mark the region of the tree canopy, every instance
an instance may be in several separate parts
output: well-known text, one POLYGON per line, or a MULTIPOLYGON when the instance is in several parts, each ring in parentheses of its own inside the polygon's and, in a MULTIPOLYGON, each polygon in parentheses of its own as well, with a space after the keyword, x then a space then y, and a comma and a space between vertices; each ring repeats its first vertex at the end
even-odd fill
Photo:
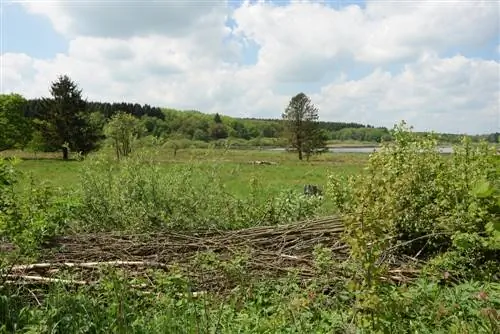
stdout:
MULTIPOLYGON (((81 88, 65 74, 50 84, 51 98, 41 98, 27 99, 18 94, 0 94, 0 150, 15 148, 27 148, 37 151, 51 151, 62 150, 64 159, 68 158, 69 149, 85 154, 99 147, 105 137, 105 126, 120 112, 129 115, 139 122, 145 132, 143 136, 150 136, 154 143, 175 140, 185 144, 179 146, 189 146, 191 141, 213 142, 217 143, 228 140, 237 145, 282 146, 286 143, 298 152, 300 159, 321 151, 327 140, 345 142, 349 141, 375 143, 394 140, 388 128, 351 122, 319 121, 318 110, 304 93, 299 93, 291 99, 281 119, 243 118, 230 117, 220 113, 206 114, 196 110, 179 110, 125 102, 89 102, 83 99, 81 88)), ((445 133, 438 136, 440 143, 451 144, 460 142, 462 135, 445 133)), ((472 141, 477 142, 481 140, 498 143, 499 133, 470 136, 472 141)), ((426 133, 415 133, 422 136, 426 133)))
POLYGON ((128 156, 132 151, 132 145, 134 140, 144 132, 144 129, 137 118, 124 112, 119 112, 113 116, 109 122, 105 127, 105 134, 111 141, 116 153, 117 159, 128 156))
POLYGON ((90 121, 88 112, 86 102, 82 97, 82 89, 66 75, 57 77, 59 78, 51 84, 50 91, 52 98, 42 99, 42 105, 38 115, 40 120, 38 127, 42 136, 49 145, 54 148, 62 148, 63 152, 63 159, 68 159, 68 148, 83 153, 87 153, 96 147, 97 136, 89 125, 90 121))
POLYGON ((24 147, 29 142, 31 134, 31 123, 29 119, 24 116, 24 110, 27 102, 25 98, 18 94, 0 94, 0 151, 3 150, 9 149, 17 145, 24 147))
POLYGON ((318 122, 319 117, 318 112, 318 108, 313 105, 309 97, 303 93, 299 93, 291 99, 282 116, 282 117, 285 122, 285 133, 291 147, 297 150, 298 154, 299 160, 303 160, 303 154, 305 154, 307 159, 309 159, 310 155, 325 147, 326 145, 326 136, 320 128, 318 122))

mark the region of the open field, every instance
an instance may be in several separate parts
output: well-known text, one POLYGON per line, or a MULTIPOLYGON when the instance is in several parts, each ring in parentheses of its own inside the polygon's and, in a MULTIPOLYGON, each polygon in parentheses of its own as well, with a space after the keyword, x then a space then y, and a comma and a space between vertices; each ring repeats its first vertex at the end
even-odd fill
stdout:
MULTIPOLYGON (((162 150, 155 157, 165 174, 175 167, 183 166, 205 170, 210 167, 216 167, 219 175, 230 193, 236 196, 243 197, 248 194, 251 180, 256 179, 267 192, 278 192, 284 189, 292 188, 300 192, 305 184, 315 184, 324 187, 330 174, 346 175, 360 173, 369 156, 363 153, 342 154, 328 153, 314 157, 308 162, 304 161, 300 162, 295 154, 281 152, 249 150, 213 150, 193 149, 189 150, 179 150, 175 156, 171 150, 162 150), (251 164, 255 161, 265 161, 277 164, 274 165, 265 165, 251 164)), ((74 160, 65 162, 60 159, 60 155, 52 153, 39 154, 36 160, 32 154, 18 151, 3 152, 4 156, 15 156, 24 159, 17 168, 24 174, 23 181, 24 185, 32 178, 38 182, 45 182, 54 186, 70 189, 78 184, 82 162, 74 160)))

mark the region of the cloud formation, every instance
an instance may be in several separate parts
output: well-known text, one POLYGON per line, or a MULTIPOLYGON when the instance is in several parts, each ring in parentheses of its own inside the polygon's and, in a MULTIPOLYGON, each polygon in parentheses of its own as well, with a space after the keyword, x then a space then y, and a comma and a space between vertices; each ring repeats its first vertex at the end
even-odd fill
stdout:
POLYGON ((55 6, 33 2, 24 4, 29 12, 48 17, 57 31, 70 39, 68 51, 48 60, 35 59, 26 54, 3 54, 3 86, 5 91, 15 91, 31 97, 48 95, 48 85, 61 73, 66 73, 79 83, 90 100, 127 101, 240 116, 265 117, 279 117, 291 96, 301 91, 307 93, 318 106, 322 120, 355 121, 390 127, 403 118, 418 129, 471 133, 500 131, 500 65, 498 60, 468 56, 471 51, 490 45, 494 53, 498 47, 499 12, 491 1, 453 2, 438 3, 429 1, 407 2, 368 1, 364 8, 354 5, 336 9, 318 1, 301 1, 279 6, 268 2, 244 3, 239 6, 227 6, 223 0, 197 2, 159 1, 126 2, 120 6, 111 2, 79 1, 77 7, 61 0, 55 6))
POLYGON ((174 37, 179 37, 190 35, 192 31, 201 27, 207 19, 216 16, 223 16, 228 11, 225 0, 190 0, 186 1, 172 0, 128 0, 124 1, 116 0, 97 1, 93 0, 55 0, 50 2, 44 1, 33 1, 25 3, 25 7, 32 13, 44 15, 50 19, 55 29, 63 35, 72 37, 79 36, 84 36, 118 38, 127 38, 133 36, 147 36, 151 34, 162 34, 174 37))
POLYGON ((499 64, 494 61, 474 60, 459 56, 443 59, 430 54, 422 56, 416 63, 405 66, 401 72, 393 74, 378 69, 362 79, 354 81, 345 80, 323 87, 320 93, 314 94, 313 97, 323 112, 329 114, 332 118, 346 121, 356 118, 372 122, 385 124, 394 122, 394 115, 398 115, 398 118, 407 120, 418 129, 431 130, 438 124, 441 131, 460 133, 468 128, 487 129, 498 124, 499 100, 500 84, 498 80, 499 64), (497 124, 490 124, 496 120, 497 124))

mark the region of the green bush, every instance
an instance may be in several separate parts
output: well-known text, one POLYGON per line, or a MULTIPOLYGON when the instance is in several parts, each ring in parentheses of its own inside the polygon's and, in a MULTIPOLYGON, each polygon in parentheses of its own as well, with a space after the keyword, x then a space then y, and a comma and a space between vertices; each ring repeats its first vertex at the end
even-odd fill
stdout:
POLYGON ((473 146, 468 138, 464 138, 461 145, 457 145, 449 157, 438 152, 436 139, 433 135, 418 136, 402 123, 393 129, 394 142, 383 144, 380 151, 371 155, 365 173, 356 178, 344 179, 330 177, 328 191, 346 220, 346 240, 350 245, 354 256, 362 266, 360 271, 366 282, 384 271, 383 260, 406 255, 429 261, 435 269, 446 270, 457 277, 469 277, 473 273, 487 276, 499 272, 499 254, 498 185, 499 180, 498 161, 494 147, 484 143, 473 146), (471 270, 463 271, 465 262, 471 270))
POLYGON ((373 318, 357 312, 352 307, 354 295, 342 290, 341 284, 332 288, 331 294, 327 295, 313 283, 303 287, 293 275, 283 279, 270 279, 258 282, 247 282, 245 288, 239 287, 221 296, 210 292, 193 297, 190 281, 174 269, 169 272, 153 272, 148 279, 134 279, 121 272, 109 271, 98 286, 83 286, 77 289, 58 284, 49 289, 39 306, 33 300, 33 295, 24 289, 16 292, 0 287, 0 333, 14 332, 33 333, 190 333, 237 333, 241 332, 274 333, 481 333, 495 333, 499 331, 498 321, 500 302, 500 284, 469 282, 452 287, 444 287, 432 282, 421 280, 409 286, 385 286, 381 295, 378 314, 373 318), (142 291, 132 286, 143 283, 151 288, 147 291, 142 291), (152 279, 155 283, 154 287, 150 285, 152 279))
POLYGON ((179 228, 183 229, 196 228, 220 228, 225 229, 246 227, 264 224, 277 224, 314 216, 322 202, 320 198, 310 198, 285 190, 276 196, 262 196, 262 190, 258 184, 254 183, 248 198, 240 199, 227 192, 220 178, 220 171, 216 163, 210 169, 203 164, 191 163, 187 165, 181 164, 169 167, 168 172, 161 168, 153 152, 141 151, 118 163, 104 154, 87 158, 81 177, 81 187, 82 205, 79 215, 79 228, 88 231, 111 230, 141 231, 168 228, 179 228))
POLYGON ((13 242, 25 255, 36 255, 37 248, 48 238, 58 234, 64 230, 72 218, 77 206, 73 196, 59 192, 58 190, 42 184, 36 183, 32 180, 29 188, 24 192, 15 191, 14 186, 19 176, 15 171, 14 164, 0 159, 0 242, 13 242))

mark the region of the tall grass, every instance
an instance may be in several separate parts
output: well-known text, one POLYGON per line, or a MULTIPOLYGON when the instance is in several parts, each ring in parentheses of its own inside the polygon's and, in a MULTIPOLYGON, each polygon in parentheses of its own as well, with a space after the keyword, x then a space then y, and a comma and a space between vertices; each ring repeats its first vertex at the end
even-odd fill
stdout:
POLYGON ((313 216, 321 204, 321 198, 304 196, 300 193, 286 188, 278 194, 266 193, 257 179, 250 179, 249 192, 244 199, 238 198, 229 192, 221 178, 220 165, 216 163, 210 164, 193 163, 173 166, 165 173, 152 152, 144 151, 117 163, 107 155, 97 155, 86 161, 80 180, 82 205, 79 217, 79 227, 88 231, 107 230, 153 230, 165 228, 209 228, 228 229, 299 220, 304 218, 313 216))
POLYGON ((209 293, 195 297, 189 290, 189 281, 181 275, 174 273, 158 274, 154 291, 142 292, 131 287, 132 281, 123 273, 110 272, 100 286, 92 287, 82 287, 77 290, 60 285, 54 285, 43 299, 37 301, 27 289, 13 291, 0 286, 0 333, 16 332, 21 333, 346 333, 491 333, 498 333, 498 310, 500 306, 500 283, 488 283, 466 282, 453 287, 444 287, 432 282, 421 280, 409 286, 386 286, 380 296, 381 300, 377 314, 378 328, 374 331, 371 326, 372 319, 357 313, 353 307, 355 295, 339 285, 326 295, 313 284, 306 287, 300 286, 293 276, 280 280, 268 280, 244 285, 224 295, 209 293))

